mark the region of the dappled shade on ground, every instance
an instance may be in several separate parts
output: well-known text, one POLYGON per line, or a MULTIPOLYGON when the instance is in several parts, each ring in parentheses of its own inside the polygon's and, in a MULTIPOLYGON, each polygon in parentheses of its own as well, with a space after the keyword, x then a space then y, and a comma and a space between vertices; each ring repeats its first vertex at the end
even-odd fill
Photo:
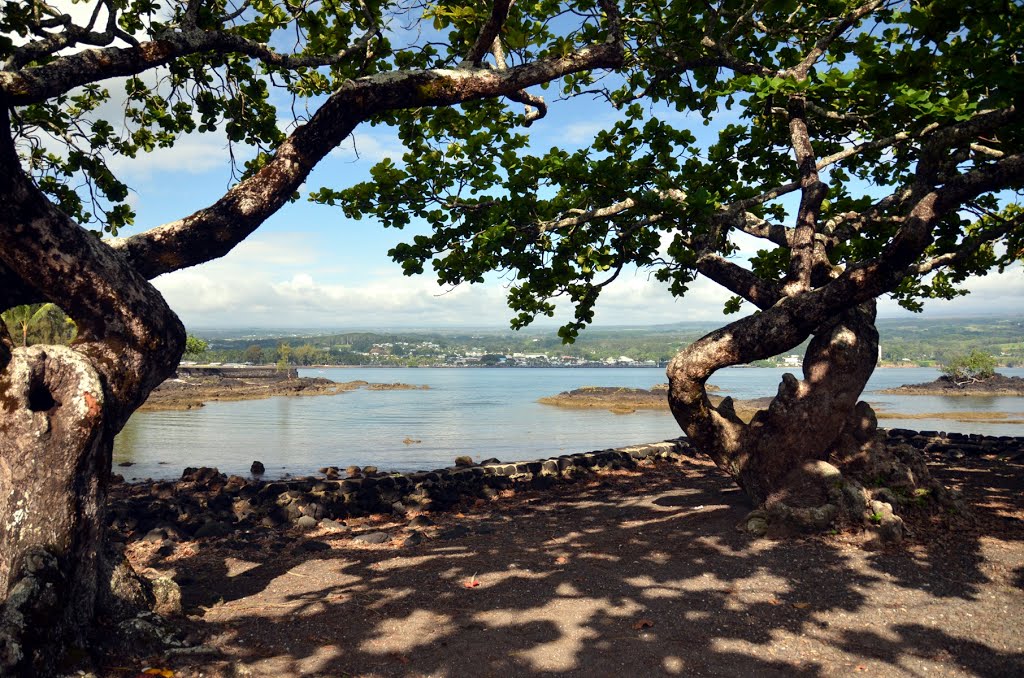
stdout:
POLYGON ((975 521, 954 531, 910 517, 917 537, 900 550, 865 551, 858 535, 776 541, 750 538, 733 529, 749 509, 740 493, 709 462, 686 458, 683 463, 608 473, 543 493, 522 492, 432 516, 413 530, 406 521, 382 516, 351 520, 340 530, 309 533, 266 531, 177 545, 160 556, 155 545, 135 540, 129 547, 137 564, 172 573, 181 583, 188 628, 217 653, 161 658, 181 675, 370 676, 459 675, 849 675, 1020 675, 1024 670, 1024 642, 1021 638, 1024 562, 1021 461, 968 459, 934 469, 951 485, 962 486, 975 509, 975 521), (354 541, 353 535, 382 532, 390 539, 381 544, 354 541), (402 545, 414 531, 422 541, 402 545))

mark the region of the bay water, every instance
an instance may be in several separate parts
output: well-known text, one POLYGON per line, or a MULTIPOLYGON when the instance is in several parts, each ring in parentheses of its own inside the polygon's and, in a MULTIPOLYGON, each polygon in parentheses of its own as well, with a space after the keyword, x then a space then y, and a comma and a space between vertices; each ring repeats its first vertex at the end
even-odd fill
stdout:
MULTIPOLYGON (((283 397, 249 401, 214 402, 190 411, 136 412, 115 440, 114 468, 128 479, 176 478, 186 466, 215 466, 225 473, 246 475, 254 459, 265 464, 268 477, 309 474, 324 466, 372 465, 394 471, 428 470, 452 465, 456 456, 467 455, 478 461, 485 459, 524 460, 677 438, 682 433, 668 411, 643 411, 622 415, 600 410, 573 410, 538 404, 537 399, 584 386, 649 388, 667 380, 662 368, 513 368, 509 369, 429 368, 327 368, 300 370, 300 376, 324 377, 341 382, 357 380, 430 386, 424 390, 358 390, 331 396, 283 397)), ((876 370, 862 397, 880 411, 915 415, 956 411, 1009 413, 1009 420, 1024 421, 1024 397, 990 397, 899 396, 877 393, 880 389, 932 381, 939 372, 929 368, 881 369, 876 370)), ((712 380, 722 394, 744 399, 775 395, 784 368, 731 368, 717 372, 712 380)), ((881 419, 881 426, 972 433, 1024 436, 1024 423, 963 422, 947 419, 881 419)), ((1024 376, 1024 369, 1001 369, 1008 376, 1024 376)))

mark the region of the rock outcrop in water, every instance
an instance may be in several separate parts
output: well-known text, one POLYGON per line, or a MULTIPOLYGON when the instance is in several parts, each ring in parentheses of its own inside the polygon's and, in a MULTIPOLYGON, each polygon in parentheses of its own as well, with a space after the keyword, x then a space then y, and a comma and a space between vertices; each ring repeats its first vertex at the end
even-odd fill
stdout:
POLYGON ((153 391, 140 410, 144 411, 165 410, 184 410, 202 407, 205 402, 220 401, 254 400, 278 396, 299 396, 332 395, 364 388, 371 390, 424 390, 430 387, 398 383, 380 384, 359 380, 341 383, 318 377, 296 377, 293 372, 276 374, 272 371, 255 375, 240 371, 236 373, 225 367, 215 372, 199 374, 182 372, 177 376, 164 382, 153 391))
POLYGON ((997 374, 990 378, 964 383, 959 383, 947 376, 942 376, 932 382, 920 384, 906 385, 891 389, 882 390, 881 393, 901 395, 979 396, 1024 396, 1024 378, 1018 377, 1010 377, 997 374))

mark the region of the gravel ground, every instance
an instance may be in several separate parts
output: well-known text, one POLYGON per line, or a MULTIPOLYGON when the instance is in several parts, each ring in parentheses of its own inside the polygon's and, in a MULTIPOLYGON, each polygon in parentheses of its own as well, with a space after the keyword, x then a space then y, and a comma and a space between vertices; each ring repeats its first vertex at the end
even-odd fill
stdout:
POLYGON ((130 557, 147 574, 169 573, 181 583, 185 616, 178 621, 199 645, 185 654, 120 658, 101 675, 119 676, 146 666, 172 669, 176 676, 699 676, 1024 676, 1024 465, 990 457, 933 469, 973 505, 972 519, 950 530, 946 517, 910 516, 916 537, 896 548, 869 550, 865 534, 848 534, 777 541, 750 538, 734 529, 749 509, 739 491, 704 459, 604 474, 542 493, 522 492, 467 504, 459 510, 407 520, 377 516, 311 532, 264 531, 180 544, 169 555, 140 540, 129 544, 130 557))

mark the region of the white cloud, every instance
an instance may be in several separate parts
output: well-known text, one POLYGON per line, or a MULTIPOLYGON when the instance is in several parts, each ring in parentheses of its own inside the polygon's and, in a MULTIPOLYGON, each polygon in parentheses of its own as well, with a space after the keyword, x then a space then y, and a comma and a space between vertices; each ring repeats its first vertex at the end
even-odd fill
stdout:
MULTIPOLYGON (((929 300, 925 302, 923 315, 936 317, 949 316, 964 316, 1021 314, 1024 310, 1024 266, 1016 264, 1002 273, 993 272, 988 275, 969 280, 967 287, 971 290, 971 294, 950 300, 929 300)), ((879 316, 892 317, 912 314, 897 305, 893 300, 886 298, 879 301, 879 316)))
MULTIPOLYGON (((139 153, 135 159, 121 156, 113 156, 109 163, 110 169, 117 175, 130 178, 130 182, 150 181, 156 173, 185 173, 195 175, 219 168, 227 167, 229 160, 227 152, 228 143, 225 135, 220 131, 206 134, 194 133, 181 136, 171 148, 158 148, 150 153, 139 153)), ((252 148, 236 143, 234 151, 236 161, 240 164, 254 155, 252 148)))
POLYGON ((375 164, 387 158, 399 165, 406 150, 398 138, 394 130, 382 127, 373 128, 367 125, 361 125, 337 147, 331 151, 330 155, 343 161, 375 164))
MULTIPOLYGON (((312 237, 271 234, 244 242, 223 259, 162 276, 154 282, 189 327, 265 326, 270 327, 350 327, 373 328, 404 326, 507 326, 513 314, 506 305, 507 285, 500 281, 442 289, 430 276, 404 277, 396 265, 358 275, 351 271, 323 268, 312 237)), ((695 282, 686 300, 674 300, 663 285, 642 272, 632 275, 624 274, 604 291, 595 315, 598 324, 656 324, 717 318, 728 293, 705 280, 695 282)), ((570 308, 560 308, 555 319, 539 318, 538 324, 562 323, 572 318, 570 308)))
MULTIPOLYGON (((428 276, 406 277, 388 268, 360 276, 332 273, 324 277, 311 244, 294 238, 270 237, 244 243, 223 260, 162 276, 155 283, 189 327, 228 327, 237 326, 363 328, 414 326, 507 326, 512 313, 505 304, 506 286, 499 282, 443 289, 428 276)), ((700 320, 733 320, 723 316, 721 310, 730 293, 704 278, 695 281, 685 299, 674 299, 663 285, 641 272, 631 276, 624 275, 605 290, 596 310, 596 325, 648 325, 700 320)), ((994 275, 976 281, 973 296, 949 302, 930 302, 926 307, 926 316, 975 315, 1021 310, 1020 299, 1024 297, 1024 277, 1019 269, 1000 276, 994 275)), ((538 319, 538 324, 568 321, 571 309, 561 308, 555 319, 538 319)), ((890 300, 880 303, 880 315, 891 316, 900 312, 890 300)))

